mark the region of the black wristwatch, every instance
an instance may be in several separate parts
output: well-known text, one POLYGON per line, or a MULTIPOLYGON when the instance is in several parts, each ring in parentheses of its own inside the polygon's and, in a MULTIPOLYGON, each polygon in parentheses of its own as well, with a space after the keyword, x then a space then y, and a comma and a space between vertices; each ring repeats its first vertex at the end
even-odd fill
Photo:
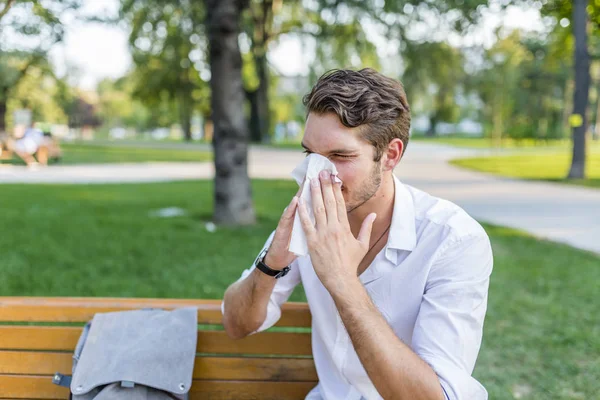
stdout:
POLYGON ((278 279, 287 275, 291 268, 287 266, 281 270, 276 270, 272 269, 264 263, 264 259, 266 256, 268 249, 264 249, 257 258, 255 262, 255 267, 264 273, 277 279, 278 279))

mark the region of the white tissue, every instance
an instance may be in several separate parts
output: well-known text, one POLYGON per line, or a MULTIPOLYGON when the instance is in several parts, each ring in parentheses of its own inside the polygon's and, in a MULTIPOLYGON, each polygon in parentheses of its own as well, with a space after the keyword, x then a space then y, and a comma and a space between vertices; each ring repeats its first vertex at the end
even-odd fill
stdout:
MULTIPOLYGON (((317 177, 322 170, 326 170, 336 176, 336 182, 342 183, 337 176, 338 172, 334 164, 327 158, 316 153, 312 153, 300 164, 294 169, 291 175, 295 179, 299 186, 303 185, 302 191, 300 196, 304 201, 313 225, 315 224, 315 219, 312 205, 312 201, 310 187, 310 180, 317 177)), ((295 216, 291 238, 289 247, 289 251, 298 256, 304 256, 308 254, 308 248, 305 233, 302 226, 298 210, 297 209, 295 216)))

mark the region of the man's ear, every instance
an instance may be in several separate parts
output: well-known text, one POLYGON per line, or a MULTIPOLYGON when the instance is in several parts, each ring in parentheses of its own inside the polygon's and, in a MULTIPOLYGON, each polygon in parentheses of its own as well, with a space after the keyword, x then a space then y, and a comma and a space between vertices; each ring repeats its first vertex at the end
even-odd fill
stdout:
POLYGON ((388 145, 384 151, 382 157, 382 166, 384 171, 390 171, 394 169, 400 161, 402 157, 404 149, 404 144, 399 138, 394 138, 388 145))

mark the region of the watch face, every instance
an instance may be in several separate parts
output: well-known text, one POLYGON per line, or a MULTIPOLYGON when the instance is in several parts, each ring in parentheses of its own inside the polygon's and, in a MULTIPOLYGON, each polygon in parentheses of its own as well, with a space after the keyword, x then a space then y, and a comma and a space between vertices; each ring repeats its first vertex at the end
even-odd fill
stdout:
POLYGON ((254 264, 255 266, 257 265, 259 261, 263 261, 266 254, 267 253, 267 249, 263 249, 259 254, 255 260, 254 264))

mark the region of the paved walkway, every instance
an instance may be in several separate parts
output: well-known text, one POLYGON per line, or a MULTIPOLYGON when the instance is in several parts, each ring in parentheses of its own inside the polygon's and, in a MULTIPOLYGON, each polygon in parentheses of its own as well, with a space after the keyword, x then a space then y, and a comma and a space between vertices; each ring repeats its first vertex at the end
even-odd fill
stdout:
MULTIPOLYGON (((462 170, 446 163, 451 158, 482 154, 482 150, 470 150, 420 143, 410 143, 406 156, 395 172, 402 181, 458 204, 479 220, 525 230, 537 236, 562 242, 600 254, 600 190, 540 182, 526 182, 462 170)), ((211 163, 148 163, 144 164, 113 164, 78 166, 55 166, 32 171, 23 167, 0 165, 0 183, 102 183, 147 182, 207 178, 211 178, 215 172, 211 163)), ((253 178, 288 178, 291 171, 304 157, 300 152, 265 148, 251 148, 249 171, 253 178)))

